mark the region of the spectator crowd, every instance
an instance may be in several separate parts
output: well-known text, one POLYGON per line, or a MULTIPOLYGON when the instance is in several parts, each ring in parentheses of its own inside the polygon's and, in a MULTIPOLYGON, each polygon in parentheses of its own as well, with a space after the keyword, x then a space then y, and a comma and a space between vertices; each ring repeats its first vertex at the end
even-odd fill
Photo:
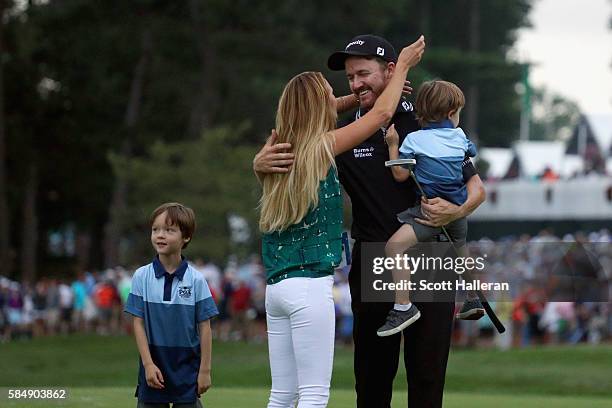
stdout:
MULTIPOLYGON (((553 343, 599 343, 612 339, 612 287, 610 283, 612 267, 612 236, 607 230, 586 234, 578 233, 558 238, 546 230, 535 236, 510 237, 494 242, 485 238, 468 244, 471 256, 487 255, 487 266, 479 279, 491 282, 509 282, 510 293, 493 293, 491 304, 508 330, 504 335, 497 335, 490 321, 487 317, 475 322, 455 320, 454 344, 460 346, 494 346, 504 348, 553 343)), ((43 277, 30 287, 0 276, 0 343, 16 339, 77 332, 113 335, 131 332, 130 319, 121 311, 130 291, 132 271, 119 267, 103 271, 81 272, 71 277, 43 277)), ((193 264, 207 280, 221 315, 213 323, 214 337, 226 341, 235 340, 261 342, 266 339, 265 308, 265 275, 259 256, 253 255, 244 263, 231 257, 223 270, 213 263, 197 259, 193 264)), ((336 337, 338 342, 350 344, 352 335, 351 299, 348 282, 348 267, 337 268, 333 293, 336 310, 336 337)))

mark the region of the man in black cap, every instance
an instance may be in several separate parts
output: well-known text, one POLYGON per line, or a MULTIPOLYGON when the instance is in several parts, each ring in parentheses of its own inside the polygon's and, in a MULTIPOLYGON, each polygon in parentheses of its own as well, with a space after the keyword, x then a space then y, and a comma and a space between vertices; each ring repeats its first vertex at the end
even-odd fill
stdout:
MULTIPOLYGON (((353 261, 349 275, 354 321, 353 337, 355 346, 354 367, 358 408, 390 408, 393 381, 397 372, 400 353, 401 336, 378 337, 376 331, 385 321, 388 312, 393 306, 392 302, 362 302, 362 278, 373 275, 362 269, 361 256, 364 243, 386 242, 400 226, 396 214, 416 204, 416 193, 411 181, 398 184, 383 163, 390 158, 384 140, 386 129, 382 128, 356 148, 335 157, 340 180, 351 200, 353 220, 352 233, 355 242, 352 253, 353 261)), ((404 331, 404 359, 408 380, 408 402, 410 408, 427 407, 441 407, 446 369, 450 345, 454 307, 454 302, 417 303, 422 317, 404 331)), ((395 50, 385 39, 372 35, 360 35, 350 40, 343 50, 333 53, 328 60, 330 70, 345 70, 351 91, 359 101, 359 107, 349 120, 338 125, 343 126, 360 117, 372 107, 393 74, 397 57, 395 50)), ((424 219, 420 222, 433 226, 445 225, 454 220, 468 215, 484 201, 484 187, 471 161, 467 158, 463 164, 464 178, 467 184, 468 200, 460 207, 439 198, 430 199, 428 204, 421 202, 424 219)), ((290 145, 269 140, 254 159, 254 170, 261 173, 287 172, 293 156, 288 151, 290 145)), ((408 133, 419 129, 412 104, 402 97, 392 120, 400 136, 400 144, 408 133)))

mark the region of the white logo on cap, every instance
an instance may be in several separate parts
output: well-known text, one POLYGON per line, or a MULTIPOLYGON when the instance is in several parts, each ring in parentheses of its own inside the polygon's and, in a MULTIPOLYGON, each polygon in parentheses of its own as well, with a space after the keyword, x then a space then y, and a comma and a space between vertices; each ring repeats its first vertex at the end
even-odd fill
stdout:
POLYGON ((402 103, 402 107, 403 107, 405 111, 412 111, 413 109, 412 104, 406 101, 403 101, 402 103))
POLYGON ((382 56, 384 56, 385 52, 384 48, 380 47, 377 47, 377 49, 376 54, 382 56))
POLYGON ((354 45, 358 45, 360 46, 364 44, 364 41, 362 40, 357 40, 348 44, 345 48, 346 49, 354 45))

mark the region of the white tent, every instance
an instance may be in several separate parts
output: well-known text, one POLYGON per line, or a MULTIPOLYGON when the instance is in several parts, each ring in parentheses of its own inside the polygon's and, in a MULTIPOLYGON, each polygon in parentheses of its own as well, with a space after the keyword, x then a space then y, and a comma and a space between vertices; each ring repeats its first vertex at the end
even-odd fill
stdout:
POLYGON ((612 148, 612 115, 598 114, 591 114, 586 116, 594 135, 601 149, 605 156, 609 156, 612 148))
POLYGON ((487 175, 488 177, 501 178, 506 174, 513 157, 513 151, 508 148, 494 148, 484 147, 479 149, 478 156, 489 164, 489 167, 487 175))
POLYGON ((564 178, 568 178, 581 173, 584 169, 584 162, 582 158, 578 155, 572 155, 568 154, 563 156, 562 161, 560 165, 560 170, 559 175, 564 178))
POLYGON ((551 168, 556 174, 563 174, 563 164, 565 153, 565 143, 560 141, 517 141, 514 146, 514 150, 520 161, 521 165, 521 177, 535 177, 542 174, 546 167, 551 168))

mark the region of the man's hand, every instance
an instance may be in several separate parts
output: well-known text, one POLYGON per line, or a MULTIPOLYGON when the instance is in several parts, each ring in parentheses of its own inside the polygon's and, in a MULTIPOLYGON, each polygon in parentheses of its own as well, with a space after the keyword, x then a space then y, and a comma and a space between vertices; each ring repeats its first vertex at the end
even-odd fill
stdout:
POLYGON ((422 224, 434 227, 439 227, 445 225, 458 219, 470 215, 486 199, 486 195, 483 184, 478 174, 471 176, 466 185, 467 189, 467 201, 460 207, 441 198, 427 199, 423 197, 421 201, 421 210, 425 219, 415 219, 422 224))
POLYGON ((152 363, 144 366, 145 370, 145 374, 147 385, 152 388, 159 389, 164 389, 164 381, 162 373, 159 369, 155 364, 152 363))
POLYGON ((211 378, 210 371, 206 372, 202 372, 200 371, 198 375, 197 381, 198 385, 197 393, 198 397, 199 397, 208 390, 211 386, 211 378))
POLYGON ((253 168, 256 173, 266 174, 267 173, 287 173, 294 160, 294 154, 286 152, 291 148, 291 143, 276 143, 277 135, 276 131, 273 129, 269 138, 264 146, 256 155, 253 161, 253 168))
POLYGON ((456 205, 438 197, 429 199, 422 197, 421 204, 421 211, 425 219, 416 218, 416 222, 433 227, 441 227, 462 217, 463 215, 462 207, 456 205))

